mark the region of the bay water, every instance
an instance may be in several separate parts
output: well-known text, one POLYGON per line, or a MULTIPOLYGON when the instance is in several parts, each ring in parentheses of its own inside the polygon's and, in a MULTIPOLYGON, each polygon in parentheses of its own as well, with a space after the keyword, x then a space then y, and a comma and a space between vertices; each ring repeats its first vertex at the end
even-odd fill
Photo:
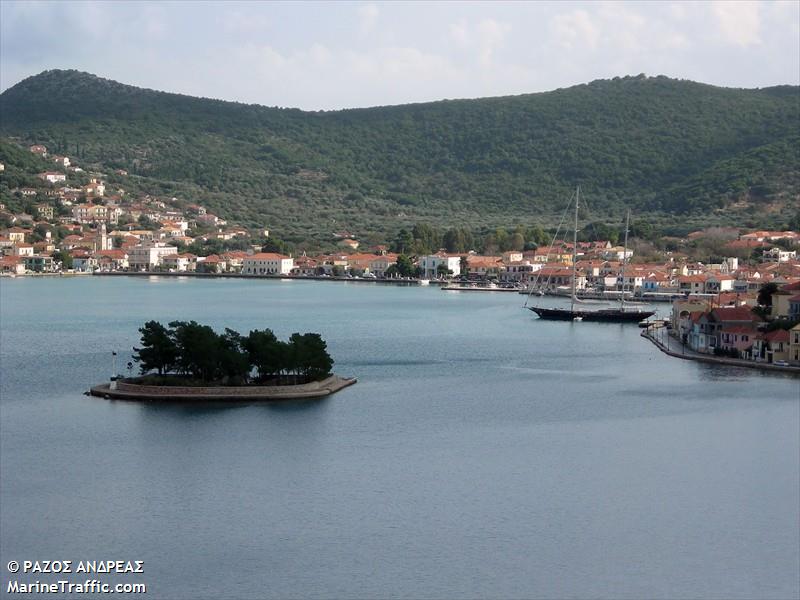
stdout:
MULTIPOLYGON (((331 282, 139 277, 11 278, 0 282, 0 562, 5 595, 10 560, 143 560, 143 575, 108 575, 104 579, 146 583, 149 598, 795 598, 800 592, 800 382, 798 378, 684 361, 663 355, 631 325, 542 321, 522 307, 525 298, 516 294, 443 292, 439 288, 331 282), (102 400, 82 394, 93 384, 109 380, 113 350, 123 375, 140 326, 147 320, 191 320, 240 331, 268 327, 285 339, 293 332, 319 332, 327 340, 337 375, 358 377, 358 384, 324 400, 281 404, 151 404, 102 400)), ((19 582, 55 579, 18 573, 19 582)))

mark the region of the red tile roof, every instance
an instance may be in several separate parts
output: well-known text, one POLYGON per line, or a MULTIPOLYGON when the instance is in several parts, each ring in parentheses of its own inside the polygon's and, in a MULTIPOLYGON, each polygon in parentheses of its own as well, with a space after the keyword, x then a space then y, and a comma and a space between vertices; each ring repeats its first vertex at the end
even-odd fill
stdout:
POLYGON ((281 254, 273 253, 257 253, 247 258, 254 260, 275 260, 288 259, 289 257, 281 254))
POLYGON ((721 333, 746 334, 754 334, 758 331, 754 327, 750 327, 743 325, 739 325, 737 326, 730 326, 724 327, 721 331, 721 333))
POLYGON ((759 321, 760 319, 757 315, 752 312, 751 308, 744 306, 738 307, 723 307, 712 309, 712 315, 715 320, 719 322, 752 321, 759 321))
POLYGON ((763 339, 764 339, 770 342, 789 342, 789 330, 778 329, 764 334, 763 339))

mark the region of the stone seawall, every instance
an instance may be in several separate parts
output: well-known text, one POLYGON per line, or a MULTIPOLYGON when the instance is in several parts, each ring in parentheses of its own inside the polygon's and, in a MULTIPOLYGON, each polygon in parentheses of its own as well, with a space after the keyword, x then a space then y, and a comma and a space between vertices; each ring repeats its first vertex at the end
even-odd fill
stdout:
POLYGON ((119 380, 113 390, 109 383, 93 386, 89 393, 94 396, 113 399, 152 401, 166 400, 173 401, 221 401, 286 400, 325 397, 357 382, 356 378, 344 378, 334 375, 323 380, 304 384, 275 386, 241 386, 221 387, 155 386, 134 384, 119 380))

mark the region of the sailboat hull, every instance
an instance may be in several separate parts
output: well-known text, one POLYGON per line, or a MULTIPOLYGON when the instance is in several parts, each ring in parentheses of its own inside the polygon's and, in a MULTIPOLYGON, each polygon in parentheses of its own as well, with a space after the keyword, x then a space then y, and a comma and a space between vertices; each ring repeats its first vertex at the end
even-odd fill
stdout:
POLYGON ((617 309, 606 309, 594 311, 535 307, 528 307, 542 319, 570 321, 578 319, 585 321, 602 322, 633 322, 637 323, 650 317, 655 314, 655 311, 632 311, 617 309))

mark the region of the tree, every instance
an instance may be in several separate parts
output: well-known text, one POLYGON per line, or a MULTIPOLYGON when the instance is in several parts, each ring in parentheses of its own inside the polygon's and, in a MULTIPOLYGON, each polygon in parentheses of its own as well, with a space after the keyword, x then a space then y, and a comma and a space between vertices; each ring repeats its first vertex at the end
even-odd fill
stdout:
POLYGON ((262 252, 271 253, 287 254, 291 252, 290 245, 282 240, 272 237, 265 240, 261 250, 262 252))
POLYGON ((798 210, 794 216, 787 224, 787 229, 794 231, 800 231, 800 210, 798 210))
POLYGON ((499 248, 497 242, 496 236, 494 233, 490 233, 485 236, 483 246, 483 254, 493 254, 497 252, 499 248))
POLYGON ((71 269, 73 266, 73 259, 69 252, 65 250, 59 250, 53 254, 53 259, 56 261, 61 263, 61 270, 71 269))
POLYGON ((333 361, 327 351, 327 344, 318 333, 309 333, 303 334, 295 333, 289 338, 290 353, 293 370, 307 380, 319 380, 329 376, 333 365, 333 361))
POLYGON ((466 277, 468 273, 469 268, 469 264, 468 257, 465 255, 460 257, 460 273, 462 277, 466 277))
POLYGON ((159 228, 161 224, 151 219, 147 215, 143 214, 138 218, 138 224, 142 229, 151 230, 155 230, 159 228))
POLYGON ((250 331, 247 337, 242 340, 242 346, 247 354, 249 363, 256 369, 259 379, 264 380, 279 374, 284 369, 283 358, 286 350, 270 329, 250 331))
POLYGON ((436 272, 437 270, 437 276, 441 277, 445 277, 449 275, 452 275, 453 271, 448 268, 447 264, 441 262, 437 267, 436 272))
POLYGON ((778 285, 773 282, 767 282, 761 286, 758 292, 757 300, 759 305, 765 307, 772 307, 772 297, 774 293, 778 291, 778 285))
POLYGON ((247 354, 243 350, 243 338, 239 333, 226 327, 224 335, 218 336, 219 354, 219 370, 224 378, 229 381, 238 382, 246 382, 251 369, 247 354))
POLYGON ((472 249, 474 242, 473 235, 468 229, 462 228, 450 228, 445 233, 442 240, 442 244, 447 252, 466 252, 472 249))
POLYGON ((405 229, 401 229, 393 244, 392 250, 399 253, 405 253, 413 250, 414 238, 412 234, 405 229))
POLYGON ((211 327, 201 325, 194 321, 186 322, 176 321, 169 324, 172 329, 178 356, 178 368, 183 373, 207 382, 212 381, 221 375, 221 344, 218 336, 211 327))
POLYGON ((437 251, 441 246, 442 238, 440 233, 430 225, 425 223, 417 223, 412 230, 412 236, 414 239, 414 251, 418 254, 426 254, 437 251))
POLYGON ((506 229, 502 228, 497 228, 494 235, 497 248, 501 251, 506 251, 510 249, 510 237, 506 229))
POLYGON ((537 247, 543 245, 549 244, 549 238, 547 234, 540 225, 537 224, 530 227, 527 233, 526 238, 529 243, 534 243, 537 247))
POLYGON ((415 269, 414 265, 410 258, 404 254, 400 254, 397 258, 396 264, 396 268, 397 274, 403 277, 410 277, 414 275, 415 269))
POLYGON ((148 321, 139 331, 141 335, 141 348, 133 348, 134 352, 133 360, 140 364, 141 374, 154 369, 158 371, 158 375, 162 375, 172 370, 176 363, 178 352, 176 345, 170 331, 160 323, 156 321, 148 321))

